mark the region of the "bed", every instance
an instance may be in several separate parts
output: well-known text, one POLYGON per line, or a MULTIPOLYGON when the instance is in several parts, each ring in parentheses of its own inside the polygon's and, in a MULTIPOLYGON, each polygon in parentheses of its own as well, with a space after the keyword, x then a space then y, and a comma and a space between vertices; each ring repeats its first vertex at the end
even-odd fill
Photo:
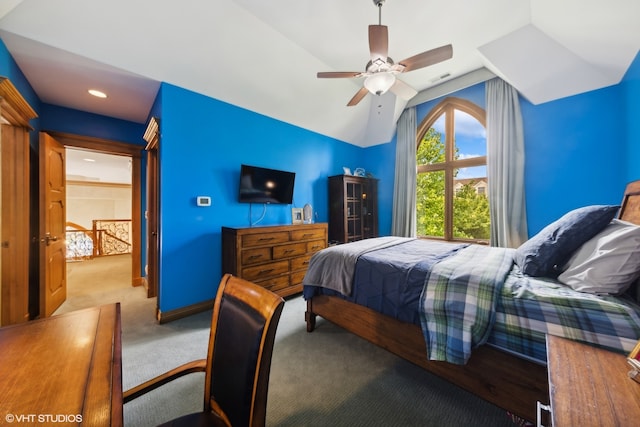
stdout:
POLYGON ((640 306, 637 299, 638 277, 640 273, 640 227, 633 224, 640 224, 640 180, 627 184, 621 206, 590 206, 568 213, 517 249, 493 248, 486 246, 390 237, 372 239, 327 248, 313 256, 303 283, 303 294, 308 303, 305 315, 308 331, 313 332, 318 315, 526 420, 536 420, 536 402, 548 403, 545 334, 562 336, 627 354, 640 339, 640 306))

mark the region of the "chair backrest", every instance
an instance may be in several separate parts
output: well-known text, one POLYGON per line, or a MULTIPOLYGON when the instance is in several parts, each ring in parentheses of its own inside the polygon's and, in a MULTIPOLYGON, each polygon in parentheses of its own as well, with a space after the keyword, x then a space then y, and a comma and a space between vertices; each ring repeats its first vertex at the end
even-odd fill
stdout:
POLYGON ((265 425, 267 397, 271 360, 276 330, 284 303, 283 299, 269 290, 250 282, 227 274, 222 279, 215 299, 207 360, 208 365, 205 381, 205 410, 211 410, 213 399, 218 404, 234 427, 248 426, 255 427, 265 425))

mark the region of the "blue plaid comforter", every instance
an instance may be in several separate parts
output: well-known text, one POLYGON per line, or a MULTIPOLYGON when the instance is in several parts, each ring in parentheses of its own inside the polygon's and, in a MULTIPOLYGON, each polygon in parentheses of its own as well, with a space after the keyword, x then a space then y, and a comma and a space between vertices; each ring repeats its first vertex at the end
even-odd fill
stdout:
POLYGON ((588 294, 576 291, 552 279, 526 276, 514 265, 503 286, 496 308, 496 316, 492 331, 487 343, 502 348, 546 362, 545 334, 550 334, 590 344, 623 354, 628 354, 634 347, 640 337, 640 306, 628 295, 612 296, 588 294))
POLYGON ((427 275, 419 306, 421 323, 430 359, 465 365, 471 354, 472 349, 486 342, 495 319, 495 310, 505 279, 512 267, 515 250, 511 249, 476 246, 470 246, 434 265, 427 275))
POLYGON ((473 245, 464 245, 416 239, 387 248, 369 252, 359 257, 356 263, 351 296, 317 285, 305 285, 302 292, 306 300, 317 294, 333 295, 367 307, 398 320, 423 326, 429 358, 439 360, 448 360, 454 363, 464 363, 473 348, 485 343, 545 364, 546 360, 545 334, 560 336, 627 354, 632 350, 640 336, 640 306, 627 296, 601 296, 581 293, 550 279, 530 277, 522 274, 517 265, 512 262, 513 250, 473 245))

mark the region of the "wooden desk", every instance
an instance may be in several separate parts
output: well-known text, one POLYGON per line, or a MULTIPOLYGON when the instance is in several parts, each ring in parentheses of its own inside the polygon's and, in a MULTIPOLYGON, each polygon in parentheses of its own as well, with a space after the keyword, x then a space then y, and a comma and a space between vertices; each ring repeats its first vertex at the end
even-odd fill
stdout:
POLYGON ((73 312, 12 326, 0 328, 0 394, 2 401, 0 408, 0 424, 39 425, 48 424, 98 426, 123 426, 122 407, 121 325, 119 304, 112 304, 73 312))
POLYGON ((626 361, 626 356, 558 337, 547 335, 547 353, 552 419, 554 427, 592 426, 625 426, 640 425, 640 384, 629 378, 627 374, 630 368, 626 361))

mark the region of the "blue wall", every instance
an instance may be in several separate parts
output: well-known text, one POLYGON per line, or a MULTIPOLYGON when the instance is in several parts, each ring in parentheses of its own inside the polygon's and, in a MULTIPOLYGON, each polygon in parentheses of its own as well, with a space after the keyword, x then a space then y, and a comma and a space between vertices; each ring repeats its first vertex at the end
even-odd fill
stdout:
MULTIPOLYGON (((40 100, 13 58, 7 49, 5 44, 0 39, 0 76, 8 78, 33 109, 40 115, 40 100)), ((30 144, 33 150, 37 149, 38 143, 38 139, 37 132, 40 128, 40 118, 36 118, 30 122, 31 126, 37 131, 30 134, 30 144)))
POLYGON ((143 137, 146 128, 146 124, 141 124, 76 110, 44 103, 43 103, 40 110, 41 118, 41 127, 43 131, 53 131, 87 136, 137 145, 141 146, 142 151, 146 144, 143 137))
POLYGON ((590 204, 619 204, 627 178, 625 170, 625 132, 620 120, 623 115, 620 86, 614 86, 534 106, 525 100, 521 102, 525 132, 525 178, 529 235, 533 235, 546 225, 573 209, 590 204))
MULTIPOLYGON (((262 205, 252 205, 237 203, 240 164, 247 164, 296 172, 293 207, 300 207, 311 202, 319 222, 327 222, 327 176, 342 173, 342 166, 360 164, 366 150, 225 103, 169 84, 161 84, 161 103, 160 179, 161 184, 160 205, 161 218, 160 241, 162 257, 159 268, 159 308, 164 312, 213 298, 221 275, 221 226, 248 226, 262 215, 262 205), (211 207, 197 207, 195 201, 197 195, 211 196, 211 207)), ((257 225, 291 224, 291 205, 268 205, 264 219, 257 225)))
POLYGON ((624 97, 623 101, 625 110, 623 121, 626 133, 625 137, 627 146, 627 172, 626 181, 632 181, 640 178, 640 139, 640 51, 627 71, 621 85, 623 89, 624 97))

